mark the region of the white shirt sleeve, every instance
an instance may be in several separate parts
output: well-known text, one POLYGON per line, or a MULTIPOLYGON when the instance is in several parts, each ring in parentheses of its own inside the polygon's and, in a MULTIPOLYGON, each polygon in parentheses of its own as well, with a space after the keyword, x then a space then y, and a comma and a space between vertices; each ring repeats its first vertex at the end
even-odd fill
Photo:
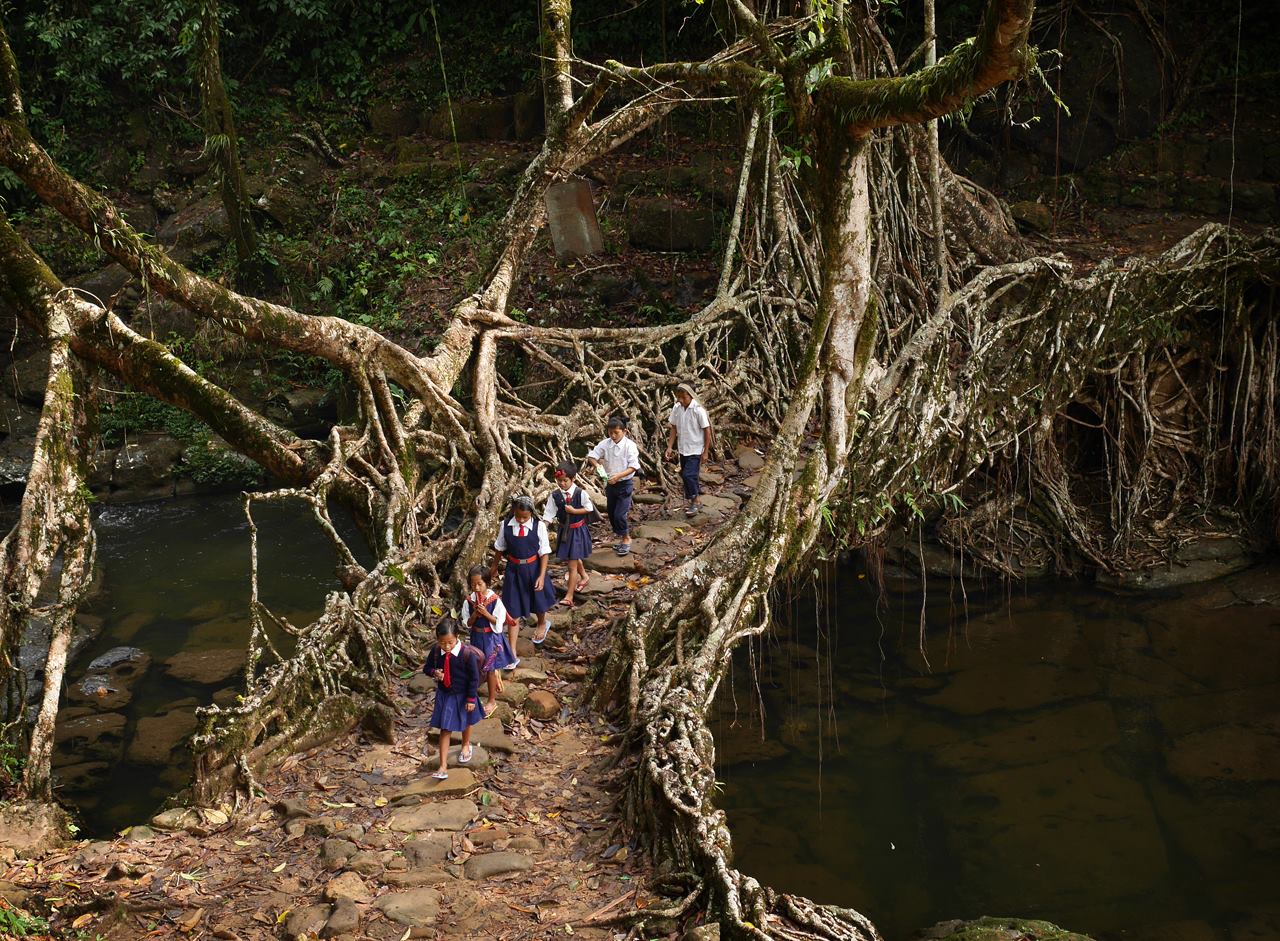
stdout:
POLYGON ((542 516, 543 521, 550 524, 556 521, 557 517, 557 510, 554 498, 554 491, 547 497, 542 516))
POLYGON ((503 553, 507 547, 505 536, 506 526, 506 519, 503 519, 500 524, 498 535, 493 544, 495 550, 503 553))
POLYGON ((587 456, 598 461, 602 459, 604 454, 604 449, 609 439, 606 438, 602 440, 589 452, 587 456))
POLYGON ((709 415, 704 407, 698 406, 696 413, 697 421, 697 428, 704 429, 710 427, 709 415))
POLYGON ((496 620, 493 625, 494 631, 501 631, 505 630, 506 624, 506 610, 500 597, 499 597, 495 604, 492 612, 496 620))
POLYGON ((551 551, 548 535, 548 527, 544 525, 537 527, 538 533, 539 543, 538 556, 550 555, 551 551))
MULTIPOLYGON (((581 507, 589 511, 593 510, 594 506, 588 493, 580 488, 581 498, 581 507)), ((583 517, 579 516, 579 520, 583 517)))
POLYGON ((465 625, 469 620, 471 611, 469 599, 464 601, 461 610, 461 619, 465 625))
POLYGON ((633 440, 628 437, 626 440, 627 445, 626 450, 627 468, 633 468, 638 471, 640 466, 638 447, 633 440))
POLYGON ((679 406, 673 408, 668 419, 668 424, 674 426, 678 426, 677 414, 677 410, 679 406))

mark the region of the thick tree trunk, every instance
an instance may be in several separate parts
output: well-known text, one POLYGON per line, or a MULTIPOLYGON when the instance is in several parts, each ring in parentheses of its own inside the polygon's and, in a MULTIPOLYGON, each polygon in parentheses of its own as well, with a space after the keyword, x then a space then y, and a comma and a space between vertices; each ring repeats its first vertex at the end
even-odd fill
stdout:
POLYGON ((227 215, 241 280, 252 285, 261 274, 257 259, 258 241, 239 153, 239 144, 232 105, 223 80, 219 47, 221 28, 218 0, 200 0, 196 49, 197 65, 197 82, 201 97, 201 115, 205 136, 205 152, 212 162, 219 182, 222 203, 227 215))

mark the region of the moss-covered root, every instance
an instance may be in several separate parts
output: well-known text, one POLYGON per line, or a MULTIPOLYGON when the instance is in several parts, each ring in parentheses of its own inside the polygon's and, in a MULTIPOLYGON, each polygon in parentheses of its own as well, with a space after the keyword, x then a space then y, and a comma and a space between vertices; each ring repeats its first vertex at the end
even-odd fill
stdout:
POLYGON ((1023 919, 1011 917, 988 917, 968 921, 953 921, 943 922, 924 932, 921 938, 930 941, 1093 941, 1088 936, 1067 930, 1045 921, 1023 919))

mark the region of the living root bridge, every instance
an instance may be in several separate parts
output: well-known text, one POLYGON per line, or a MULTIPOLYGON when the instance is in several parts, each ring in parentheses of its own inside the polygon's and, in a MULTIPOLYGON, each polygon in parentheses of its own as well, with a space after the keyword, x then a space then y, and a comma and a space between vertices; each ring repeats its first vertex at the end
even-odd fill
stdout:
MULTIPOLYGON (((1270 336, 1276 313, 1265 301, 1251 318, 1238 315, 1251 296, 1268 298, 1280 279, 1280 239, 1272 234, 1246 240, 1218 226, 1206 226, 1160 257, 1106 265, 1079 279, 1061 259, 1035 259, 981 271, 959 293, 947 317, 906 338, 881 336, 863 388, 862 419, 843 469, 829 466, 827 451, 807 440, 811 427, 794 400, 755 492, 740 516, 701 553, 638 596, 630 613, 619 625, 597 689, 600 705, 624 703, 631 717, 632 742, 639 755, 624 797, 625 818, 665 865, 702 876, 697 893, 735 937, 797 941, 878 938, 873 925, 858 913, 775 892, 733 868, 728 822, 714 804, 715 744, 705 718, 735 648, 742 640, 768 630, 770 589, 778 577, 800 571, 822 537, 824 512, 836 522, 831 532, 861 534, 838 541, 843 549, 872 544, 888 524, 894 504, 912 493, 951 493, 966 483, 984 487, 982 470, 1012 452, 1027 449, 1054 415, 1100 378, 1113 375, 1131 361, 1177 346, 1188 323, 1224 336, 1228 346, 1242 335, 1270 336), (825 485, 832 473, 845 475, 837 493, 825 485)), ((1274 408, 1278 382, 1272 365, 1264 362, 1264 376, 1241 380, 1245 386, 1264 382, 1274 408)), ((1260 486, 1271 478, 1273 464, 1253 459, 1260 486)), ((1237 440, 1237 463, 1254 446, 1237 440)))

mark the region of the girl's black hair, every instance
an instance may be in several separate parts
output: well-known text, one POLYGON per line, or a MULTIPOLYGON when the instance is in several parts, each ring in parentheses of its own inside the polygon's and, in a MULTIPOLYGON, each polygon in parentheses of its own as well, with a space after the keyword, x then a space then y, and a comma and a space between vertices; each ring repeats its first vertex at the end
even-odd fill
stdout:
POLYGON ((480 577, 488 584, 488 570, 485 566, 477 564, 471 567, 468 571, 468 582, 473 578, 480 577))
POLYGON ((436 634, 437 638, 441 638, 445 636, 458 636, 460 624, 455 618, 445 618, 438 623, 436 629, 436 634))
POLYGON ((624 415, 616 414, 609 418, 606 427, 609 429, 618 428, 626 430, 628 426, 628 422, 624 415))
POLYGON ((579 472, 578 466, 573 461, 567 461, 557 465, 556 472, 565 476, 571 479, 575 478, 579 472))

